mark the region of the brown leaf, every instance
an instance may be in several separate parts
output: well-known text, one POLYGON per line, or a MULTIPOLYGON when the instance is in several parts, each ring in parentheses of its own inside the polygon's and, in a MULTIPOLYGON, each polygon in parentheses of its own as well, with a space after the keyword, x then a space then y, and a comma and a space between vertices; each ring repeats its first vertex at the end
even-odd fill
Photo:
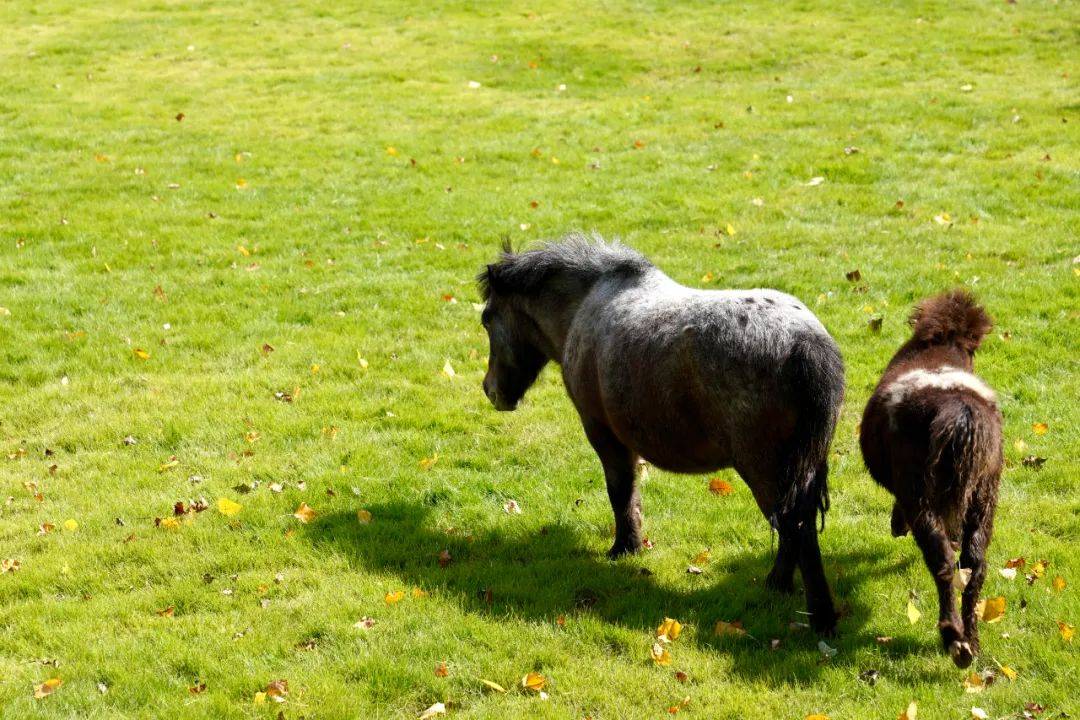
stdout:
POLYGON ((58 676, 44 681, 43 683, 34 686, 34 698, 39 699, 43 698, 51 694, 62 685, 63 681, 58 676))
POLYGON ((734 493, 734 487, 726 481, 720 478, 714 478, 709 481, 709 491, 714 494, 721 496, 727 496, 734 493))

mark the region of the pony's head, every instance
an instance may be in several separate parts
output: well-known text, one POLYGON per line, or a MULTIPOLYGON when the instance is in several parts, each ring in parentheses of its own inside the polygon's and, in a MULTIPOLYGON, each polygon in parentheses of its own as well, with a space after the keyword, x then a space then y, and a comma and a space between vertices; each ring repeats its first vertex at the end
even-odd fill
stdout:
POLYGON ((913 330, 913 339, 923 346, 952 346, 963 351, 969 360, 973 357, 983 338, 992 327, 992 320, 967 290, 957 289, 924 300, 917 305, 910 319, 913 330))
POLYGON ((548 359, 537 344, 540 331, 536 324, 520 307, 520 297, 514 293, 513 265, 516 257, 507 240, 504 244, 500 260, 487 266, 478 279, 485 306, 480 318, 489 338, 488 368, 483 381, 484 392, 495 408, 501 411, 513 411, 526 392, 536 380, 548 359))

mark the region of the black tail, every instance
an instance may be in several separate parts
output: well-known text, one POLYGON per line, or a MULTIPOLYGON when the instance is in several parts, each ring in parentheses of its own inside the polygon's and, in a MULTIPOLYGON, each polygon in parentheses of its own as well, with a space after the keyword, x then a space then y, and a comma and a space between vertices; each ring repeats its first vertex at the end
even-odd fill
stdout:
POLYGON ((778 513, 784 515, 796 510, 799 502, 808 500, 814 503, 813 514, 819 515, 822 530, 830 503, 827 479, 828 471, 827 456, 844 396, 844 366, 838 348, 831 338, 823 341, 820 336, 811 336, 796 343, 784 369, 790 395, 795 401, 798 411, 798 423, 789 448, 788 474, 784 479, 786 485, 778 513))
POLYGON ((956 396, 940 406, 930 425, 930 441, 927 476, 931 484, 930 491, 939 507, 953 508, 959 517, 964 517, 971 495, 984 475, 993 468, 1000 444, 997 423, 984 421, 985 408, 975 405, 966 397, 956 396))

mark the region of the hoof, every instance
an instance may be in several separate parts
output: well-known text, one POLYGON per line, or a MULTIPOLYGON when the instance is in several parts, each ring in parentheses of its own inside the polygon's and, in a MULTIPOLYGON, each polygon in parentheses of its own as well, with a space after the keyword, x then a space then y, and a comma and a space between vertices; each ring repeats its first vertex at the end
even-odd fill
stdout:
POLYGON ((616 542, 607 552, 606 554, 609 559, 614 560, 625 555, 637 554, 641 547, 640 543, 636 545, 629 543, 616 542))
POLYGON ((949 646, 949 653, 954 663, 958 668, 965 669, 971 665, 974 657, 974 653, 971 646, 968 642, 958 640, 952 642, 949 646))
POLYGON ((834 611, 827 617, 823 617, 819 619, 816 615, 812 615, 810 622, 811 627, 816 634, 824 638, 832 638, 837 636, 837 617, 834 611))

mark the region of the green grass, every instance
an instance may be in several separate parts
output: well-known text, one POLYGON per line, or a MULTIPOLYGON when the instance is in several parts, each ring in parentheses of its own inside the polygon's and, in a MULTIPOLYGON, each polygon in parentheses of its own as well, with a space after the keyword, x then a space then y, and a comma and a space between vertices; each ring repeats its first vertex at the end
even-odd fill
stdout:
POLYGON ((425 5, 232 2, 6 3, 0 8, 0 168, 0 496, 0 557, 21 560, 21 570, 0 576, 0 715, 6 718, 296 718, 411 717, 444 700, 452 717, 657 718, 686 695, 691 718, 893 717, 915 699, 922 718, 966 718, 973 704, 1004 718, 1031 702, 1076 714, 1077 644, 1062 641, 1056 621, 1080 624, 1078 409, 1080 166, 1077 153, 1080 11, 1071 2, 839 3, 601 3, 588 10, 561 0, 510 9, 499 2, 425 5), (552 369, 515 414, 494 413, 479 388, 487 352, 472 279, 506 235, 520 245, 576 227, 622 237, 687 285, 778 288, 804 297, 841 344, 848 367, 848 396, 832 459, 833 508, 822 541, 829 581, 847 612, 832 660, 821 663, 816 637, 789 629, 804 603, 763 590, 774 543, 744 484, 722 499, 706 492, 707 479, 649 471, 643 490, 650 552, 613 564, 604 559, 612 524, 598 464, 552 369), (906 334, 905 318, 914 300, 957 284, 973 287, 999 324, 978 357, 978 369, 1003 399, 1007 461, 985 595, 1008 599, 1004 621, 984 627, 980 669, 1009 665, 1018 675, 971 696, 937 642, 933 585, 911 540, 888 537, 889 498, 864 472, 855 437, 857 419, 879 372, 906 334), (667 615, 687 624, 666 669, 648 659, 655 627, 667 615), (1049 560, 1048 575, 1031 586, 995 571, 1016 555, 1049 560), (204 496, 212 506, 171 530, 153 525, 176 501, 204 496), (291 683, 287 703, 254 705, 254 694, 279 677, 291 683), (741 620, 753 638, 715 638, 716 620, 741 620), (526 671, 547 676, 548 701, 520 689, 526 671), (32 687, 53 676, 64 682, 52 696, 35 701, 32 687), (707 546, 713 559, 697 577, 685 568, 707 546), (304 501, 318 513, 306 526, 290 515, 304 501), (244 506, 233 519, 215 509, 221 497, 244 506), (912 626, 904 613, 910 595, 924 616, 912 626), (1020 464, 1031 453, 1048 459, 1039 472, 1020 464), (510 687, 506 695, 484 691, 480 677, 510 687), (858 679, 869 668, 881 673, 874 687, 858 679), (400 589, 406 598, 388 607, 383 594, 400 589))

